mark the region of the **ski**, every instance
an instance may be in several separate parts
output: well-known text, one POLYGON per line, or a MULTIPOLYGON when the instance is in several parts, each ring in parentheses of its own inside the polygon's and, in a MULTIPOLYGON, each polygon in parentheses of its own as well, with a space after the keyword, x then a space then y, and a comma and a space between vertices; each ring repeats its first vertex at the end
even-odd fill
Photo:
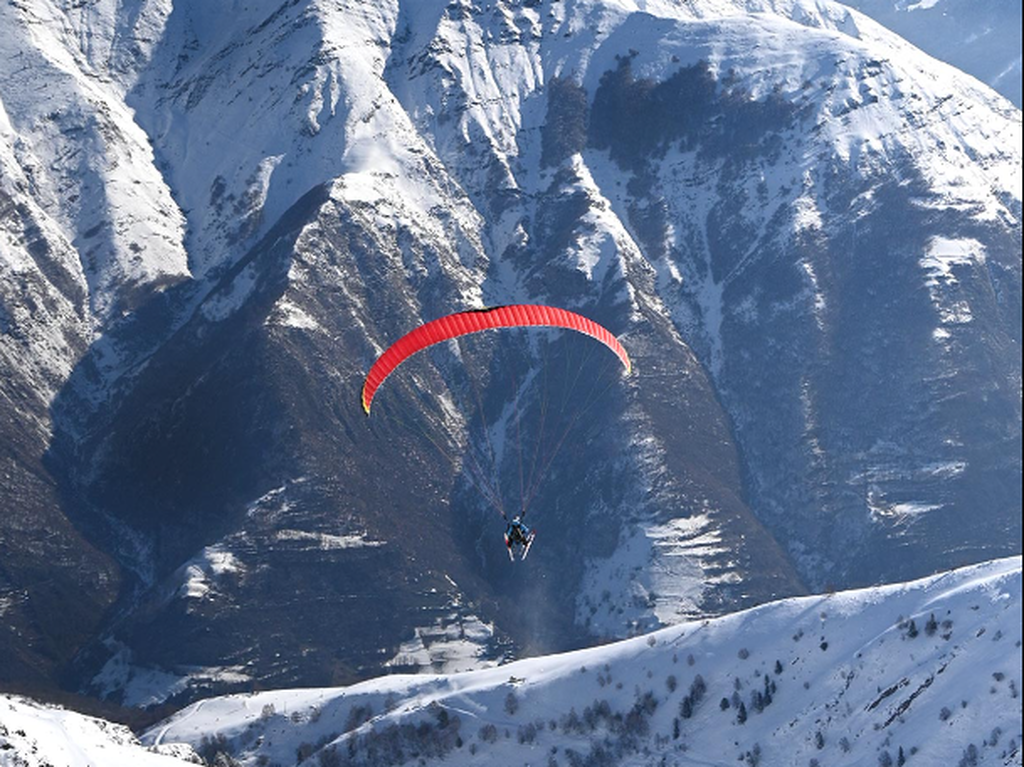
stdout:
POLYGON ((531 530, 531 531, 521 557, 521 561, 525 561, 529 552, 533 542, 536 535, 536 530, 531 530))

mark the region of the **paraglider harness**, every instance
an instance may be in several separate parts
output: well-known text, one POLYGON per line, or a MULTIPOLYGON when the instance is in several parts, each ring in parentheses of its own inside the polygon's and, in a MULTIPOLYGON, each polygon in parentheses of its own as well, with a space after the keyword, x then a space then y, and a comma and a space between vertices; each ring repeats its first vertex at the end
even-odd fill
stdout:
POLYGON ((515 561, 518 548, 520 561, 525 560, 535 536, 535 532, 525 525, 519 515, 508 521, 504 536, 505 543, 511 561, 515 561))

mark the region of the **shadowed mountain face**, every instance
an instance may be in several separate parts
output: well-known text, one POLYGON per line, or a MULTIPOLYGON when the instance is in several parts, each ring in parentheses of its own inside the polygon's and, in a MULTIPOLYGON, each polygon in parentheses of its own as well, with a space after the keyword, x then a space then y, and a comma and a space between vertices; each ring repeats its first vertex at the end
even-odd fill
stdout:
MULTIPOLYGON (((0 680, 55 679, 135 706, 252 686, 342 683, 387 669, 459 669, 513 655, 561 649, 818 588, 904 578, 1020 550, 1020 111, 838 5, 749 16, 695 8, 678 17, 624 12, 593 3, 415 4, 253 4, 231 17, 200 3, 141 9, 131 18, 86 9, 38 51, 36 67, 64 66, 61 97, 78 111, 40 108, 13 69, 2 100, 13 132, 0 133, 9 251, 0 251, 4 440, 10 458, 2 494, 0 610, 11 622, 0 680), (364 374, 381 350, 418 324, 452 311, 515 302, 554 303, 603 322, 628 348, 635 372, 625 377, 613 356, 587 338, 543 330, 484 334, 422 352, 385 382, 367 419, 357 399, 364 374), (526 565, 509 564, 498 511, 524 508, 539 537, 526 565), (106 72, 103 110, 92 91, 95 72, 106 72)), ((29 40, 28 12, 10 6, 2 19, 29 40)))

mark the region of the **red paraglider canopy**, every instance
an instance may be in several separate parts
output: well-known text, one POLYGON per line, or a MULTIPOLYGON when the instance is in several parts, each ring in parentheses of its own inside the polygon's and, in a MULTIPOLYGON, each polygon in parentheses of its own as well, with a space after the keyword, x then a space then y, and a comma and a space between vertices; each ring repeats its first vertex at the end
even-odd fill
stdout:
POLYGON ((432 345, 457 337, 495 328, 540 326, 565 328, 590 336, 608 347, 619 357, 628 374, 631 369, 631 362, 625 350, 613 334, 601 325, 579 314, 563 309, 541 305, 520 304, 454 313, 421 325, 399 339, 380 356, 371 368, 363 385, 361 399, 364 411, 369 415, 372 401, 377 390, 387 377, 408 357, 432 345))

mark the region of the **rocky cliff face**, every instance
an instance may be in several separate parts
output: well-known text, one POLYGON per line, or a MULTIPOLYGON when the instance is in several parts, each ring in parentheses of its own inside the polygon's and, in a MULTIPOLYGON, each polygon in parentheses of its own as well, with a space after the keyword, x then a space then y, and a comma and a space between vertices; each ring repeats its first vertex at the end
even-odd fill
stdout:
POLYGON ((28 666, 135 704, 233 687, 346 681, 387 667, 456 669, 523 652, 561 648, 822 586, 866 584, 1020 550, 1020 111, 847 8, 819 3, 631 7, 583 3, 252 3, 231 8, 196 3, 4 8, 3 24, 21 55, 3 59, 4 288, 0 310, 7 471, 0 603, 18 629, 2 640, 27 660, 3 673, 22 679, 28 666), (544 331, 484 336, 430 351, 386 383, 368 420, 357 402, 362 376, 382 349, 418 323, 458 309, 525 301, 557 304, 589 314, 621 337, 636 367, 625 379, 583 340, 544 331), (495 506, 518 507, 526 497, 540 536, 526 568, 509 566, 495 506), (61 621, 61 604, 83 604, 81 619, 61 621), (44 74, 52 96, 31 90, 44 74))

